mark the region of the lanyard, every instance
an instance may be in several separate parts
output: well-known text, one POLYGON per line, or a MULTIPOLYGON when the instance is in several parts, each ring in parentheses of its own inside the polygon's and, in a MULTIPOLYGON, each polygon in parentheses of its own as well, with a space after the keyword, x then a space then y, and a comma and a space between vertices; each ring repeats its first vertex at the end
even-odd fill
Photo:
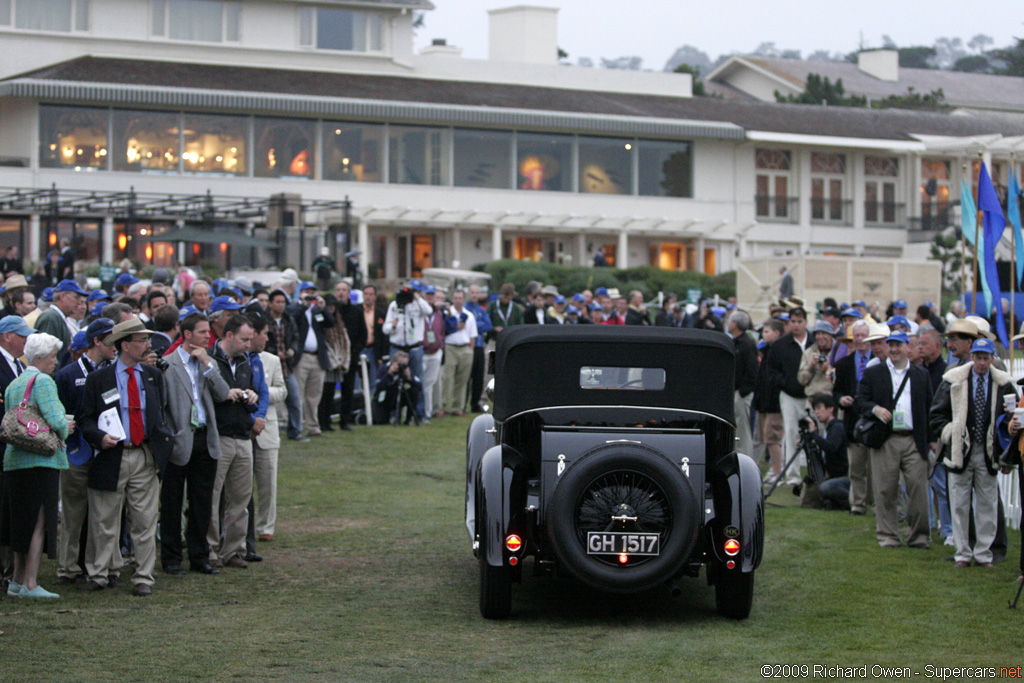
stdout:
POLYGON ((510 301, 506 312, 502 312, 500 306, 500 301, 496 308, 498 313, 502 320, 506 324, 503 326, 508 326, 508 321, 514 302, 510 301))

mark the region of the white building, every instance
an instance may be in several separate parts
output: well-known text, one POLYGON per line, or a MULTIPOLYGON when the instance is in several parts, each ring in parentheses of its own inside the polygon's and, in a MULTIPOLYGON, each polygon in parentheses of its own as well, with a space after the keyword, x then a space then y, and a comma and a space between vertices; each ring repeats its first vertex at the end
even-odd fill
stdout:
POLYGON ((1004 184, 1010 155, 1024 129, 1021 113, 970 111, 931 113, 819 107, 692 97, 689 75, 588 69, 557 64, 557 11, 524 6, 492 11, 490 59, 464 60, 457 48, 440 43, 413 54, 414 13, 432 8, 426 0, 0 0, 0 234, 0 246, 20 245, 27 258, 37 260, 62 236, 73 237, 82 258, 109 262, 128 256, 155 263, 220 258, 234 265, 307 265, 324 241, 340 250, 357 245, 364 252, 363 266, 386 278, 407 277, 428 266, 474 265, 504 256, 586 264, 600 245, 616 266, 649 265, 714 273, 733 269, 736 257, 795 253, 903 256, 949 221, 962 164, 985 150, 1004 184))

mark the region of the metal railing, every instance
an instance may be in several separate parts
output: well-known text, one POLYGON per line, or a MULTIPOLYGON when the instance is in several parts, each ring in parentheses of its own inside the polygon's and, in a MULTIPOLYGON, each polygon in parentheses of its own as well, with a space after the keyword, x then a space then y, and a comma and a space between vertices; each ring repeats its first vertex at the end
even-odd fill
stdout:
POLYGON ((872 227, 896 227, 901 228, 906 227, 906 207, 905 203, 865 201, 864 206, 864 225, 872 227))
POLYGON ((828 199, 811 197, 811 214, 810 223, 815 224, 821 224, 847 226, 853 226, 852 210, 853 204, 852 200, 828 199))
POLYGON ((770 195, 755 195, 755 215, 758 220, 764 222, 774 222, 795 224, 799 222, 798 197, 793 197, 770 195))

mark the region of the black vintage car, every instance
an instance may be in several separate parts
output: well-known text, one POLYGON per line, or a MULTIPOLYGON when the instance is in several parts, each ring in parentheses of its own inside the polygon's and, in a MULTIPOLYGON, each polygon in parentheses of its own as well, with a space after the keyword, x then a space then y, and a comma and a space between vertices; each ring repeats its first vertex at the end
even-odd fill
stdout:
POLYGON ((735 452, 733 401, 734 354, 732 341, 721 333, 688 329, 605 326, 527 326, 509 328, 498 337, 494 363, 493 413, 476 417, 467 433, 466 525, 480 568, 480 611, 486 619, 506 618, 511 612, 511 585, 519 582, 526 558, 532 556, 535 571, 562 570, 597 588, 618 592, 637 592, 668 583, 678 595, 675 580, 684 575, 696 576, 705 564, 720 614, 742 620, 751 611, 754 573, 761 561, 763 545, 763 497, 758 466, 748 455, 735 452))

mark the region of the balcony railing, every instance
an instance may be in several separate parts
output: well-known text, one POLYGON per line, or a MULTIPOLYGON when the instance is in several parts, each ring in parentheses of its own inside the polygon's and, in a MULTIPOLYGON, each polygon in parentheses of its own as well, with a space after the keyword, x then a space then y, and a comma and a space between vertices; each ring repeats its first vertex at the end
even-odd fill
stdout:
POLYGON ((876 227, 888 227, 901 228, 906 227, 906 207, 905 203, 866 201, 864 205, 865 212, 864 220, 865 226, 876 227))
POLYGON ((825 199, 811 197, 811 224, 818 224, 848 226, 852 226, 853 222, 852 210, 853 200, 825 199))
POLYGON ((792 197, 769 195, 755 195, 755 208, 757 220, 764 222, 774 222, 795 224, 799 222, 798 207, 798 197, 792 197))

